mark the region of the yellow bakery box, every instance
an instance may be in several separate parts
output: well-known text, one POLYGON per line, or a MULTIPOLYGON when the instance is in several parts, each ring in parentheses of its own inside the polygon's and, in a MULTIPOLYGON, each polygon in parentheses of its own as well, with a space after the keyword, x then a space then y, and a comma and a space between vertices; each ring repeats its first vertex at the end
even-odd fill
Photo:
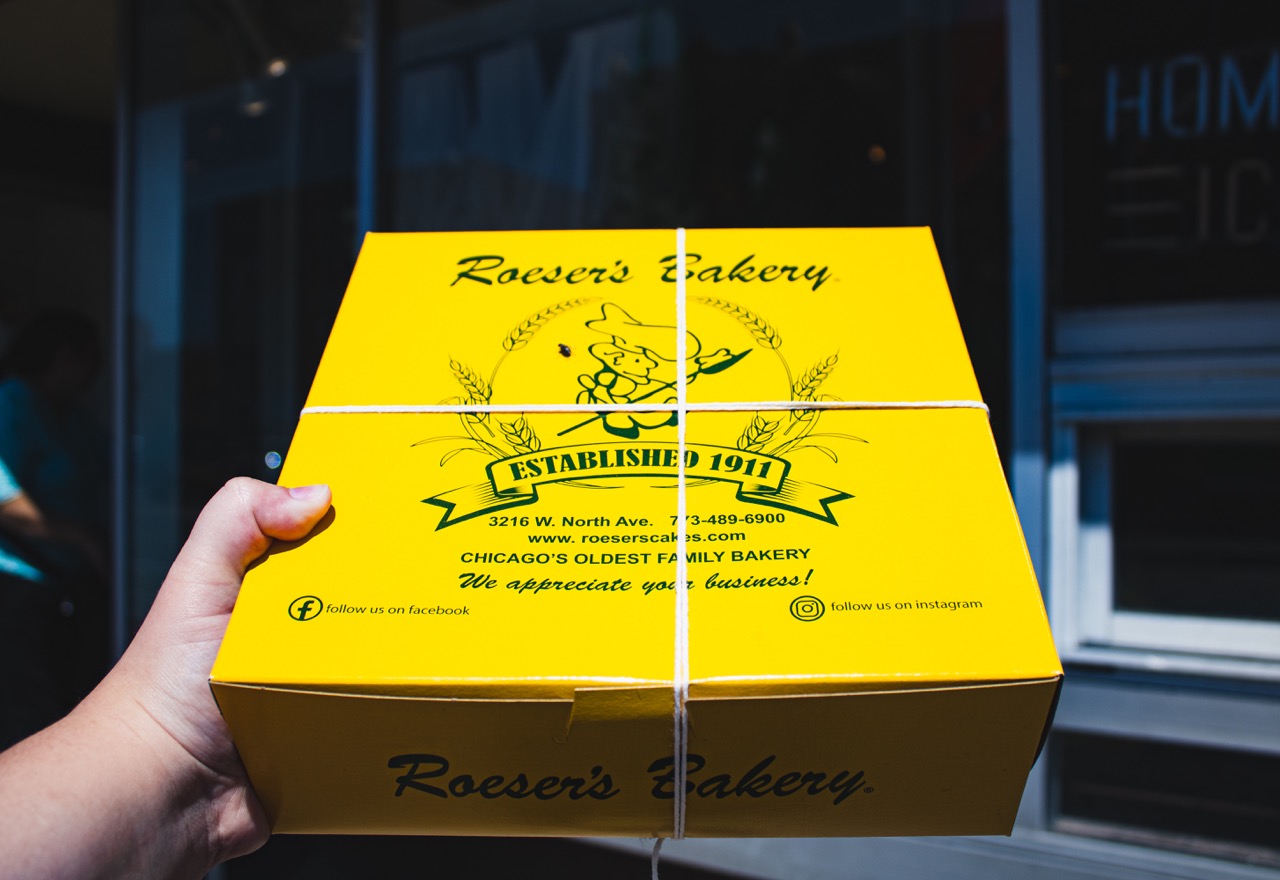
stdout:
POLYGON ((210 682, 276 832, 611 836, 812 836, 1008 834, 1062 680, 1042 603, 930 232, 926 228, 372 234, 367 237, 280 477, 283 484, 329 483, 334 509, 307 541, 277 548, 248 574, 210 682))

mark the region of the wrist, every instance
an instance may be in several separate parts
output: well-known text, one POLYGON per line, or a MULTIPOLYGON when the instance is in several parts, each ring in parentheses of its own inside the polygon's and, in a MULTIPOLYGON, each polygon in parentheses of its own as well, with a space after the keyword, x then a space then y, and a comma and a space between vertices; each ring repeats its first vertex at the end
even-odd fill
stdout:
POLYGON ((128 700, 111 702, 96 691, 66 717, 0 755, 0 850, 7 855, 0 863, 0 878, 51 878, 201 877, 214 862, 214 820, 199 797, 205 782, 185 762, 175 743, 166 743, 140 706, 128 700))
MULTIPOLYGON (((132 742, 121 743, 123 750, 145 761, 152 771, 151 790, 156 793, 156 816, 171 829, 178 825, 172 852, 186 854, 183 876, 201 876, 213 866, 260 847, 269 836, 268 822, 244 771, 205 681, 171 695, 162 688, 147 688, 147 682, 156 678, 155 670, 133 670, 141 660, 127 652, 93 695, 83 703, 83 710, 98 711, 93 703, 99 701, 112 713, 125 716, 113 725, 132 742), (184 695, 200 703, 201 724, 191 724, 192 708, 183 699, 184 695)), ((147 664, 170 665, 156 657, 148 657, 147 664)))
MULTIPOLYGON (((218 860, 218 821, 215 802, 207 796, 216 787, 207 768, 202 767, 164 728, 147 708, 122 688, 117 691, 110 677, 64 720, 62 735, 73 738, 78 750, 97 766, 83 777, 94 779, 100 790, 93 799, 121 815, 113 833, 131 844, 117 849, 131 864, 121 866, 123 876, 202 877, 218 860)), ((103 876, 116 876, 104 869, 103 876)))

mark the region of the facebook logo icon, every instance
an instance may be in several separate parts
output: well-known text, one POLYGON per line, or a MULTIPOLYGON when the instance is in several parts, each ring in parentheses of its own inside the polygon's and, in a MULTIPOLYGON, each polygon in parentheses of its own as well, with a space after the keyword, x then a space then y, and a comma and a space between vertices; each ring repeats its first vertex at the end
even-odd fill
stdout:
POLYGON ((304 596, 296 599, 289 605, 289 616, 298 621, 308 621, 318 616, 323 609, 323 603, 317 596, 304 596))

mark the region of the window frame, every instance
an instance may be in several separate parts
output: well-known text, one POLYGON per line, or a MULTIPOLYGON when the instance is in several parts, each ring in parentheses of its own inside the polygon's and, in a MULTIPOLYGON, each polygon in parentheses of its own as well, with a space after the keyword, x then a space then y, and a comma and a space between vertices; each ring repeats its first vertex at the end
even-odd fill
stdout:
POLYGON ((1113 553, 1108 490, 1111 468, 1108 429, 1162 422, 1202 425, 1255 424, 1280 420, 1280 344, 1280 304, 1276 303, 1232 303, 1069 312, 1054 317, 1054 356, 1050 363, 1050 396, 1053 421, 1048 487, 1050 616, 1064 661, 1186 674, 1280 681, 1280 624, 1119 611, 1114 608, 1113 553))
MULTIPOLYGON (((1110 442, 1127 427, 1176 422, 1187 426, 1274 423, 1280 418, 1280 300, 1218 302, 1207 289, 1204 302, 1072 308, 1051 305, 1048 266, 1056 266, 1061 247, 1048 236, 1037 247, 1012 253, 1016 278, 1019 261, 1039 261, 1040 286, 1014 287, 1014 308, 1030 318, 1016 332, 1041 333, 1040 360, 1015 338, 1013 375, 1043 376, 1040 399, 1029 393, 1014 405, 1036 405, 1045 429, 1041 450, 1043 497, 1032 486, 1015 495, 1025 521, 1028 503, 1043 502, 1030 516, 1043 516, 1039 547, 1047 609, 1067 675, 1053 730, 1169 742, 1273 755, 1280 752, 1280 625, 1239 622, 1121 612, 1114 608, 1113 549, 1109 496, 1110 442), (1244 637, 1258 649, 1253 657, 1232 656, 1225 646, 1244 637), (1209 637, 1188 630, 1213 623, 1209 637), (1279 646, 1268 651, 1267 637, 1279 646)), ((1099 856, 1099 875, 1116 876, 1131 853, 1145 853, 1147 867, 1173 876, 1248 875, 1258 870, 1237 862, 1097 838, 1055 815, 1053 767, 1041 759, 1029 786, 1018 826, 1046 845, 1099 856)), ((1037 43, 1038 111, 1043 129, 1062 142, 1061 121, 1054 117, 1044 88, 1054 34, 1045 32, 1037 43)), ((1044 218, 1057 182, 1042 172, 1040 188, 1025 196, 1022 221, 1016 196, 1011 219, 1015 228, 1029 215, 1040 231, 1055 226, 1044 218)), ((1033 160, 1061 175, 1061 160, 1037 143, 1033 160)), ((1049 24, 1062 0, 1043 0, 1034 6, 1049 24)), ((1028 429, 1016 446, 1034 448, 1034 430, 1028 429)), ((1018 106, 1011 102, 1011 130, 1019 131, 1018 106)), ((1018 78, 1011 47, 1010 80, 1018 78)), ((1011 22, 1019 3, 1007 0, 1011 22)))

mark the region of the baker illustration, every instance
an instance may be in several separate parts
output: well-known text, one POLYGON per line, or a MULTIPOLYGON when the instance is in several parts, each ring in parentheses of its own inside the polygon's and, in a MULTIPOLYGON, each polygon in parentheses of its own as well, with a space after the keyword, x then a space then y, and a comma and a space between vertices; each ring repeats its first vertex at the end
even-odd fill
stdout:
MULTIPOLYGON (((646 402, 669 404, 677 401, 674 373, 677 335, 675 326, 644 324, 613 302, 602 305, 601 317, 585 322, 588 328, 610 338, 588 346, 588 351, 602 366, 593 374, 582 374, 577 378, 582 388, 577 397, 577 403, 624 404, 646 402)), ((561 433, 568 433, 599 418, 608 433, 628 439, 636 439, 641 431, 676 424, 677 413, 670 411, 652 412, 605 412, 561 433)), ((700 375, 721 372, 741 360, 749 351, 733 354, 725 347, 703 356, 701 342, 695 334, 685 331, 686 379, 690 382, 700 375)))

